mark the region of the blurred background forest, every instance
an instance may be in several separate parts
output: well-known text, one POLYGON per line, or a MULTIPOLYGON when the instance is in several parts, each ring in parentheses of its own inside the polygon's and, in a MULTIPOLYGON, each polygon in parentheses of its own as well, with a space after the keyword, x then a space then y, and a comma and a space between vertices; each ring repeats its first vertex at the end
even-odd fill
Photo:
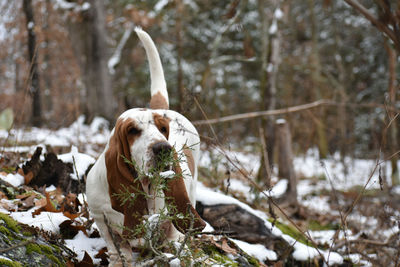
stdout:
MULTIPOLYGON (((276 118, 284 118, 290 126, 294 153, 303 153, 310 148, 318 147, 320 159, 339 151, 341 156, 369 158, 384 157, 397 161, 398 141, 398 79, 400 70, 398 65, 400 8, 396 0, 335 1, 329 0, 234 0, 220 1, 162 0, 140 1, 128 0, 106 1, 27 0, 13 1, 1 0, 0 8, 0 111, 11 107, 15 115, 14 126, 43 126, 55 128, 71 124, 83 113, 89 123, 95 116, 102 116, 112 122, 124 109, 147 106, 150 96, 149 73, 144 50, 133 31, 135 26, 140 26, 154 38, 164 66, 172 108, 184 114, 194 122, 202 120, 256 111, 273 110, 313 103, 310 108, 301 109, 297 112, 282 112, 278 115, 248 117, 212 124, 220 142, 228 146, 241 147, 252 145, 260 146, 260 131, 265 136, 270 160, 272 158, 276 118)), ((213 142, 209 124, 198 122, 197 126, 205 141, 213 142)), ((399 172, 393 163, 393 174, 399 172)))

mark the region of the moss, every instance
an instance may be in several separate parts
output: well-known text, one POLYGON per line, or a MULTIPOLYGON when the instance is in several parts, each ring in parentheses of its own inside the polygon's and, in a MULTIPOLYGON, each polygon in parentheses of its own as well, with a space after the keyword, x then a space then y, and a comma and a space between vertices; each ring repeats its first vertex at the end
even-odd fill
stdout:
POLYGON ((220 252, 215 246, 211 245, 207 245, 203 247, 203 251, 213 259, 225 266, 225 265, 234 267, 238 267, 239 265, 228 257, 228 256, 220 252))
POLYGON ((52 248, 51 247, 46 245, 42 245, 31 243, 27 245, 26 246, 26 250, 27 254, 31 254, 34 252, 44 255, 49 259, 54 262, 57 266, 65 266, 65 264, 59 260, 55 255, 54 257, 54 252, 52 248))
POLYGON ((60 261, 56 256, 52 255, 46 255, 48 258, 49 259, 59 266, 65 266, 65 264, 60 261))
POLYGON ((49 255, 53 254, 53 251, 49 246, 45 245, 39 245, 43 253, 47 254, 51 254, 49 255))
POLYGON ((249 263, 250 264, 254 266, 259 267, 260 265, 258 260, 252 257, 248 257, 247 259, 249 263))
POLYGON ((339 229, 339 226, 340 225, 331 223, 323 225, 319 222, 315 220, 312 220, 308 222, 308 229, 315 231, 330 230, 335 230, 339 229))
POLYGON ((18 222, 17 222, 10 217, 6 214, 2 213, 0 213, 0 220, 3 220, 11 230, 17 233, 21 232, 20 231, 20 227, 18 226, 18 222))
POLYGON ((279 229, 285 234, 290 236, 300 242, 308 246, 312 246, 306 237, 295 228, 288 225, 282 223, 276 220, 275 222, 275 226, 279 229))
POLYGON ((39 254, 42 254, 42 251, 39 245, 32 243, 26 245, 26 250, 27 254, 33 254, 31 253, 35 252, 39 254))
POLYGON ((0 266, 16 267, 22 267, 21 263, 14 261, 9 260, 2 258, 0 258, 0 266))
POLYGON ((33 235, 33 233, 28 231, 24 231, 22 234, 27 237, 32 237, 33 235))
POLYGON ((6 235, 6 236, 10 236, 12 234, 10 232, 5 226, 1 225, 0 228, 0 232, 6 235))
POLYGON ((51 244, 51 246, 56 253, 61 253, 61 249, 55 245, 51 244))

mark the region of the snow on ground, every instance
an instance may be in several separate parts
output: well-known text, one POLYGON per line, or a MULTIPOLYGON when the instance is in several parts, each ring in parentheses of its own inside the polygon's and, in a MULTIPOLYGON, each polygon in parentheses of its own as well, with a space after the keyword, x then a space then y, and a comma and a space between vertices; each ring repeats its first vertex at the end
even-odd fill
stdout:
POLYGON ((105 241, 101 238, 89 238, 80 231, 78 233, 73 239, 65 240, 65 242, 68 248, 75 252, 78 256, 78 260, 80 261, 83 259, 85 251, 90 255, 93 260, 94 264, 99 264, 101 259, 97 259, 94 257, 97 253, 98 255, 99 250, 106 246, 106 245, 105 241))
POLYGON ((28 225, 42 229, 49 232, 58 233, 60 229, 59 225, 66 220, 70 219, 61 213, 47 212, 42 212, 34 217, 32 216, 32 212, 37 208, 34 208, 27 211, 21 212, 11 212, 10 216, 15 220, 28 225))
MULTIPOLYGON (((246 204, 230 196, 225 195, 217 191, 212 190, 199 183, 197 184, 197 200, 205 205, 228 204, 236 204, 250 213, 262 219, 265 225, 274 235, 283 237, 288 243, 294 247, 294 251, 293 255, 295 259, 303 261, 317 257, 321 254, 327 261, 329 265, 343 263, 343 258, 338 253, 320 250, 304 245, 291 237, 281 232, 277 227, 273 227, 269 221, 267 215, 262 211, 255 210, 246 204)), ((258 258, 269 258, 274 256, 267 250, 260 250, 259 246, 247 244, 240 244, 246 247, 246 252, 258 258)))
POLYGON ((66 163, 70 163, 73 164, 74 168, 74 173, 70 175, 73 179, 78 180, 77 174, 81 177, 83 176, 90 165, 95 163, 96 160, 92 157, 88 155, 81 153, 78 152, 78 148, 74 146, 71 147, 71 152, 66 154, 58 155, 58 159, 66 163))
POLYGON ((24 184, 24 177, 21 175, 17 173, 15 174, 10 173, 10 174, 5 175, 1 173, 0 174, 0 179, 1 179, 7 182, 16 187, 20 186, 20 185, 24 184))
MULTIPOLYGON (((379 188, 378 175, 379 168, 376 168, 376 161, 345 158, 344 165, 337 154, 321 162, 315 149, 311 149, 303 156, 295 157, 294 162, 295 170, 299 177, 313 179, 302 179, 298 181, 298 198, 305 207, 324 213, 336 214, 330 208, 329 197, 313 193, 325 189, 331 191, 333 185, 336 190, 345 190, 357 186, 364 186, 371 177, 366 189, 379 188)), ((85 125, 83 115, 69 127, 53 131, 48 129, 34 128, 23 130, 11 130, 10 134, 4 131, 0 131, 0 139, 7 139, 12 143, 20 143, 24 146, 5 147, 2 151, 7 152, 33 153, 38 143, 46 152, 46 145, 53 146, 71 147, 71 152, 57 157, 65 162, 71 162, 74 156, 77 169, 80 176, 84 174, 87 167, 95 161, 93 157, 98 157, 101 149, 106 143, 110 134, 107 123, 104 119, 96 118, 91 125, 85 125)), ((321 253, 327 259, 329 264, 342 263, 344 259, 335 252, 322 251, 305 245, 284 234, 280 230, 269 223, 267 215, 262 211, 255 210, 246 204, 217 190, 212 190, 199 183, 197 187, 197 196, 199 201, 206 205, 219 204, 236 204, 249 212, 262 219, 267 227, 276 235, 281 236, 287 241, 294 246, 294 258, 301 260, 311 259, 321 253)), ((259 167, 259 156, 255 153, 216 149, 209 149, 201 153, 200 166, 218 172, 223 172, 228 169, 235 172, 239 168, 247 172, 250 177, 254 177, 259 167)), ((70 219, 59 213, 44 212, 32 219, 31 214, 33 209, 25 212, 14 212, 10 215, 18 221, 57 233, 61 222, 70 219)), ((88 238, 81 231, 74 239, 66 241, 68 247, 73 250, 82 258, 85 250, 93 257, 105 243, 101 238, 96 239, 88 238)), ((276 254, 261 245, 246 243, 242 241, 232 240, 249 254, 261 259, 275 260, 276 254)), ((255 197, 248 182, 235 177, 224 181, 226 187, 231 191, 242 192, 248 202, 252 202, 255 197)), ((276 175, 276 170, 274 167, 272 181, 274 185, 271 190, 263 192, 270 196, 279 197, 284 193, 288 185, 287 180, 277 180, 276 175)), ((347 219, 359 222, 363 229, 376 229, 378 222, 373 218, 364 216, 357 213, 351 213, 347 219)), ((335 231, 331 230, 324 231, 309 231, 310 236, 320 244, 331 244, 335 231)), ((8 174, 0 173, 0 178, 16 186, 23 184, 24 178, 18 174, 8 174)), ((397 225, 389 229, 381 230, 381 238, 386 238, 400 231, 397 225)), ((388 177, 391 171, 390 164, 381 163, 382 173, 388 177)), ((362 261, 359 254, 353 254, 349 256, 356 263, 368 265, 370 263, 362 261)), ((391 190, 393 194, 400 194, 400 185, 391 190)), ((14 201, 2 199, 8 206, 15 205, 14 201)), ((349 229, 346 238, 356 238, 349 229)), ((339 234, 339 239, 343 237, 343 230, 339 234)), ((400 219, 400 211, 396 216, 400 219)), ((209 226, 207 231, 213 228, 209 226)))

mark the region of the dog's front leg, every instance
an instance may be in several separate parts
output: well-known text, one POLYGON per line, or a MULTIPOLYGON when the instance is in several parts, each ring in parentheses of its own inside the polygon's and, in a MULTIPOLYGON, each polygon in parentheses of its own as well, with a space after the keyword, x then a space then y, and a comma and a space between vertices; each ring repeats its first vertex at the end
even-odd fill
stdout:
POLYGON ((104 215, 99 217, 93 216, 101 234, 107 245, 108 253, 110 261, 109 266, 112 267, 116 266, 117 267, 127 267, 133 266, 133 262, 132 251, 131 247, 128 241, 122 238, 120 233, 116 231, 115 227, 112 227, 112 222, 108 221, 106 216, 104 215))

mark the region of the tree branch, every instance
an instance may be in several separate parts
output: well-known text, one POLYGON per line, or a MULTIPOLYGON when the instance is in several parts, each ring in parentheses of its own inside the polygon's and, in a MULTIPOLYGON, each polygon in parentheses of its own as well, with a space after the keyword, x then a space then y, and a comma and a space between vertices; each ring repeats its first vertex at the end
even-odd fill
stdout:
POLYGON ((400 51, 400 42, 394 31, 392 30, 388 27, 372 14, 361 4, 356 0, 344 0, 344 1, 358 11, 376 27, 378 28, 378 30, 386 34, 394 43, 397 51, 400 51))
POLYGON ((317 101, 301 105, 284 108, 280 109, 260 111, 239 114, 231 115, 213 119, 200 120, 192 122, 195 125, 213 124, 232 121, 252 118, 264 116, 268 116, 279 115, 297 112, 306 110, 314 108, 321 106, 344 106, 366 108, 376 108, 389 109, 395 112, 400 112, 399 110, 381 104, 373 103, 366 103, 362 104, 354 103, 342 103, 327 99, 322 99, 317 101))

